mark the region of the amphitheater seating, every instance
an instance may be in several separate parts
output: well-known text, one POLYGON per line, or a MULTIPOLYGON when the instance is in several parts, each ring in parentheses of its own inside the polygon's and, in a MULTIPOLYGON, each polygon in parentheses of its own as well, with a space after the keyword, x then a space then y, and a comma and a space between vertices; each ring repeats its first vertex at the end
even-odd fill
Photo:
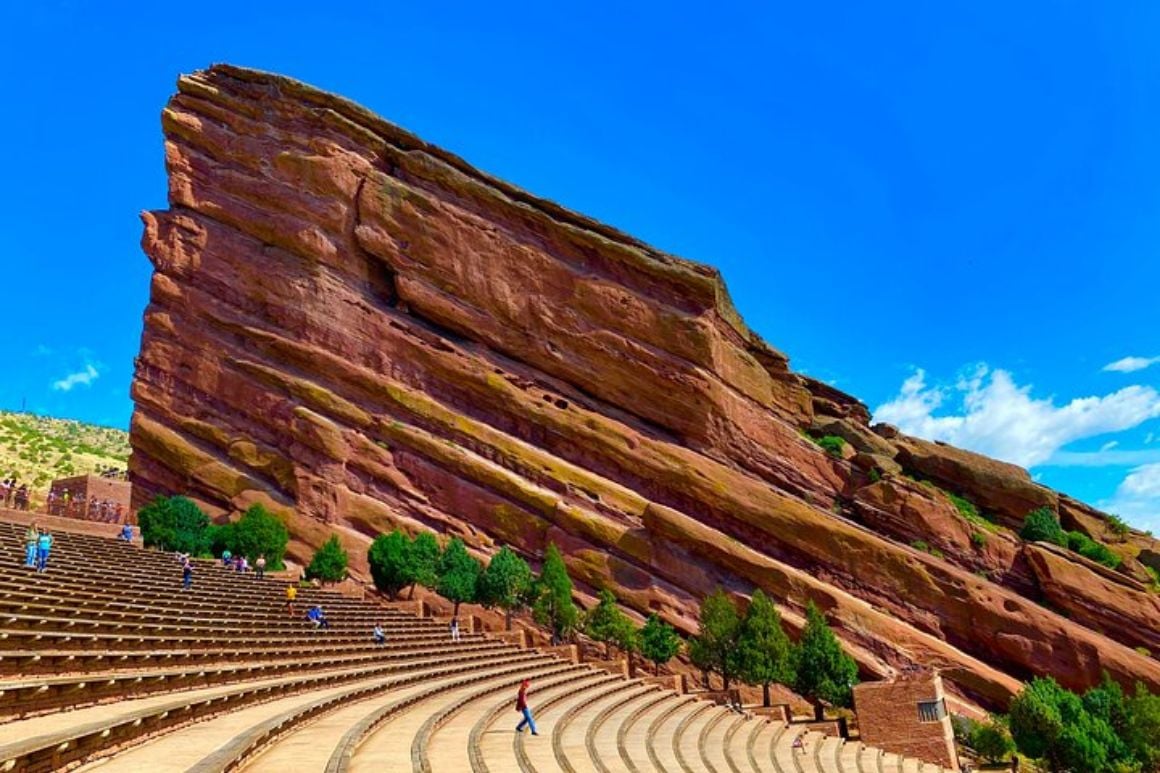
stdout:
POLYGON ((472 633, 453 645, 439 622, 323 590, 302 589, 293 618, 286 609, 283 582, 238 574, 206 560, 197 563, 193 589, 182 591, 179 565, 172 555, 96 536, 58 532, 47 573, 38 574, 22 567, 21 524, 0 522, 0 770, 42 771, 72 768, 107 771, 404 771, 674 771, 824 773, 930 773, 941 769, 789 725, 750 717, 696 698, 472 633), (514 733, 513 695, 522 678, 531 678, 539 737, 514 733), (313 603, 322 603, 333 626, 319 632, 301 615, 313 603), (375 646, 369 633, 377 621, 385 626, 388 644, 375 646), (799 734, 805 749, 792 748, 799 734))

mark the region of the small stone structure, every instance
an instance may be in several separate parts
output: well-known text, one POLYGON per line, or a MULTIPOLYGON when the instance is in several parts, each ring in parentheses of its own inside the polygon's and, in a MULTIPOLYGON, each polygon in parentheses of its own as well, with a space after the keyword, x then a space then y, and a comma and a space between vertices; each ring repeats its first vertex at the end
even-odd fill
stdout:
POLYGON ((51 514, 86 520, 99 520, 108 521, 117 520, 112 515, 117 505, 121 506, 121 521, 132 521, 130 505, 132 487, 128 481, 116 478, 108 478, 90 474, 54 480, 50 488, 54 495, 51 514), (87 503, 94 496, 98 502, 109 502, 113 506, 101 517, 91 517, 87 503), (70 506, 65 508, 63 504, 63 495, 66 489, 69 493, 70 506), (86 503, 82 508, 81 502, 86 503))
POLYGON ((937 673, 926 672, 889 681, 867 682, 854 686, 854 704, 863 743, 906 756, 937 764, 949 770, 960 771, 954 744, 953 732, 945 701, 945 695, 941 678, 937 673))

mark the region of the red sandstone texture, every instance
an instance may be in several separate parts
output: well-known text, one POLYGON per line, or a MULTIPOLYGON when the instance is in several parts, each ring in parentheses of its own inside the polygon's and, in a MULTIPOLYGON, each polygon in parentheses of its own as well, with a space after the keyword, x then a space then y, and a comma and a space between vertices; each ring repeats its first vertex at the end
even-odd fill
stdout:
POLYGON ((145 214, 144 249, 156 267, 135 380, 130 470, 138 503, 155 493, 190 493, 222 518, 260 501, 285 517, 293 533, 291 556, 300 562, 332 532, 342 536, 362 572, 366 545, 376 533, 398 526, 460 535, 482 555, 507 542, 534 559, 554 540, 586 593, 608 585, 628 607, 692 628, 698 599, 719 584, 743 597, 759 586, 777 598, 791 627, 810 598, 824 609, 868 675, 886 675, 917 666, 936 666, 957 690, 999 706, 1032 674, 1051 673, 1075 688, 1093 683, 1102 671, 1160 689, 1160 663, 1132 648, 1157 639, 1155 600, 1132 577, 1099 572, 1080 560, 1028 548, 1003 529, 981 549, 941 489, 967 497, 1005 527, 1016 527, 1029 509, 1047 504, 1097 529, 1101 516, 1032 482, 1021 469, 869 424, 869 412, 856 399, 790 371, 787 359, 744 326, 716 270, 658 252, 627 235, 496 180, 349 102, 282 77, 222 65, 179 79, 179 91, 163 112, 170 208, 145 214), (830 457, 805 434, 839 434, 850 442, 841 458, 830 457), (908 546, 918 539, 941 551, 941 558, 908 546))

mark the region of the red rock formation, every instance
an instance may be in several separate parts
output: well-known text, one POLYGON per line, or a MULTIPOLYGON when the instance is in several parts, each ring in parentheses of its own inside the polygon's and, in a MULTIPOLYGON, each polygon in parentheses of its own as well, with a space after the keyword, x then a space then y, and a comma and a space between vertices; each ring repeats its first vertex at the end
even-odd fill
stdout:
MULTIPOLYGON (((1095 616, 1071 620, 1033 601, 1041 591, 1009 533, 978 555, 968 528, 939 496, 896 475, 905 470, 972 499, 1011 526, 1038 503, 1059 504, 1055 494, 1034 484, 1017 468, 868 426, 868 411, 853 398, 789 371, 787 359, 744 326, 715 270, 663 254, 624 234, 498 181, 349 102, 277 76, 219 65, 185 78, 164 113, 170 209, 145 214, 144 248, 156 267, 134 387, 131 472, 138 496, 187 491, 223 517, 259 500, 288 519, 298 560, 336 530, 360 561, 369 538, 396 525, 460 534, 480 552, 508 542, 534 558, 553 540, 586 590, 607 584, 628 605, 690 627, 698 599, 719 583, 742 595, 760 586, 777 598, 792 625, 809 598, 823 606, 867 673, 884 674, 917 664, 941 667, 947 680, 988 703, 1002 704, 1028 674, 1050 672, 1077 688, 1097 680, 1101 669, 1160 688, 1160 663, 1137 653, 1095 616), (842 458, 831 457, 804 435, 809 431, 840 434, 852 445, 842 458), (944 560, 905 545, 922 537, 946 547, 944 560), (997 583, 972 573, 992 569, 997 583)), ((1078 563, 1066 582, 1081 585, 1090 568, 1078 563)))

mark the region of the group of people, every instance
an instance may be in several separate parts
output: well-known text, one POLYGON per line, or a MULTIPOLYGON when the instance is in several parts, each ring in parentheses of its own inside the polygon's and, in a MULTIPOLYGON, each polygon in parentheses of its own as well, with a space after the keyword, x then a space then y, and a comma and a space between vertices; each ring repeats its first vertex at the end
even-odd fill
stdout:
POLYGON ((39 530, 37 523, 31 523, 25 533, 24 541, 25 547, 25 558, 24 567, 33 568, 38 572, 45 572, 53 543, 53 535, 47 530, 39 530))
POLYGON ((123 503, 106 499, 100 500, 93 494, 86 500, 83 494, 76 495, 65 488, 58 493, 54 488, 48 492, 46 503, 49 514, 100 522, 113 523, 121 522, 124 518, 125 510, 123 503))
POLYGON ((221 559, 222 564, 225 568, 233 570, 240 573, 244 573, 253 570, 257 578, 262 579, 264 576, 267 562, 264 554, 260 555, 255 561, 252 567, 245 556, 234 556, 231 551, 227 549, 222 552, 221 559))
POLYGON ((27 484, 20 483, 14 476, 0 481, 0 502, 6 507, 27 511, 30 505, 30 496, 27 484))

